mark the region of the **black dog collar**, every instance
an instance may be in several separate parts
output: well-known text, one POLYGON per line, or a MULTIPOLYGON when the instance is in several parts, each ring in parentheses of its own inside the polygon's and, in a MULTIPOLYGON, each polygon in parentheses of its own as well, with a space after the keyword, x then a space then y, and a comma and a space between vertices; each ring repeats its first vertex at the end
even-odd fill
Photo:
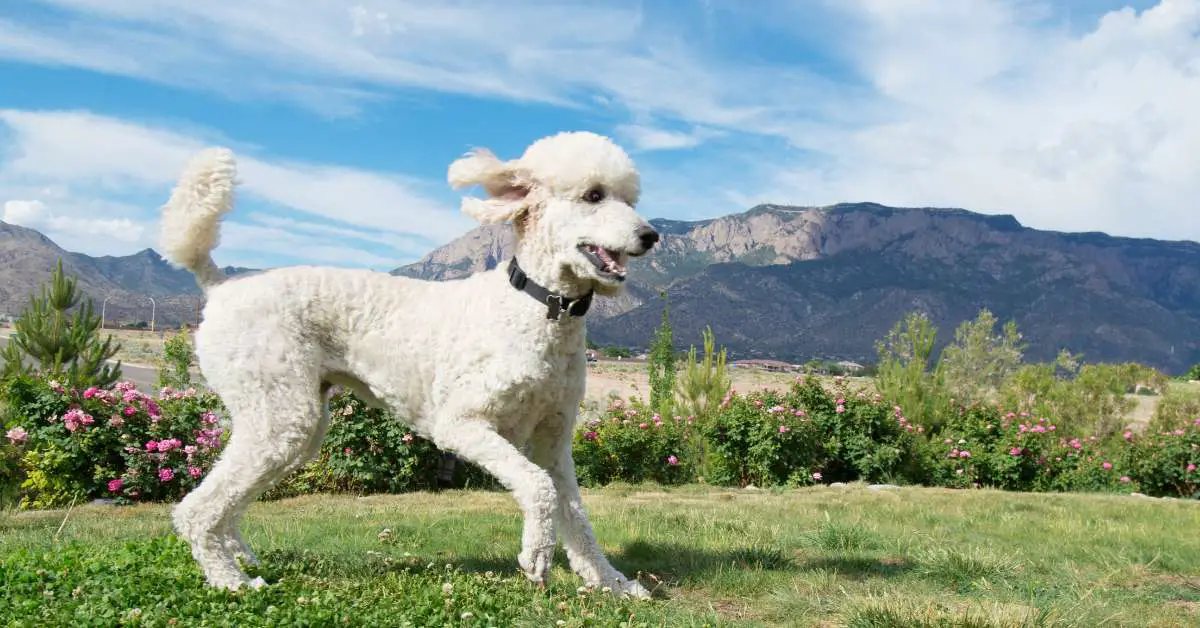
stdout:
POLYGON ((590 307, 593 295, 592 290, 583 296, 576 298, 570 298, 550 291, 529 278, 520 267, 515 256, 510 261, 508 272, 510 283, 514 288, 527 294, 548 307, 547 320, 560 320, 563 314, 574 317, 583 317, 590 307))

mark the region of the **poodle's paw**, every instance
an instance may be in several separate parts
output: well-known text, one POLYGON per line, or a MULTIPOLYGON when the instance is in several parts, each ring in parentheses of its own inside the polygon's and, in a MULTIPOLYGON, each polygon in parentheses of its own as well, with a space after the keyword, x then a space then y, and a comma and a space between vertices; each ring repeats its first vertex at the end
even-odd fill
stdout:
POLYGON ((266 583, 260 578, 256 578, 255 581, 261 581, 262 585, 256 586, 246 575, 239 573, 222 575, 211 575, 206 579, 209 586, 230 591, 237 591, 245 587, 253 589, 261 588, 266 583))
POLYGON ((250 566, 258 566, 261 564, 259 559, 250 547, 243 541, 235 539, 226 543, 227 550, 245 565, 250 566))
POLYGON ((528 579, 541 587, 546 587, 549 583, 552 559, 555 545, 535 547, 531 550, 523 550, 518 557, 518 562, 528 579))
POLYGON ((650 591, 644 587, 641 583, 635 580, 627 580, 618 586, 617 592, 623 597, 631 598, 637 600, 651 599, 652 595, 650 591))

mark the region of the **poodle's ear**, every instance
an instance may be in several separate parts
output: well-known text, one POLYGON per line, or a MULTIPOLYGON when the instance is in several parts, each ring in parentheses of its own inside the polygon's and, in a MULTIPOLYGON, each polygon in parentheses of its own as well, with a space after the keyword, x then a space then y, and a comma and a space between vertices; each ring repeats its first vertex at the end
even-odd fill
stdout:
POLYGON ((489 224, 515 220, 527 209, 526 198, 530 190, 529 184, 510 163, 501 161, 485 149, 478 149, 451 163, 448 173, 448 180, 453 189, 480 185, 488 195, 488 199, 463 198, 462 211, 482 224, 489 224))

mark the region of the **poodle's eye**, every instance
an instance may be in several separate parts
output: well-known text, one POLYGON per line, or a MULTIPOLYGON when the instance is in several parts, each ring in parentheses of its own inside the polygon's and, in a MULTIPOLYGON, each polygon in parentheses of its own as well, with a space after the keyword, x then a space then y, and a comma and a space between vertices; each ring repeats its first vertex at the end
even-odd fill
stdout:
POLYGON ((602 188, 596 187, 598 188, 593 188, 586 192, 583 197, 586 202, 591 203, 598 203, 604 200, 605 196, 604 192, 602 188))

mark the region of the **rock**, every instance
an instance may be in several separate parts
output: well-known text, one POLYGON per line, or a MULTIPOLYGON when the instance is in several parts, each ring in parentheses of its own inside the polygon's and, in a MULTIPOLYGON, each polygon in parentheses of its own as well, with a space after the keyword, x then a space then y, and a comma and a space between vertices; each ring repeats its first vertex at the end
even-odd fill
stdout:
POLYGON ((899 489, 900 487, 896 485, 890 484, 873 484, 868 486, 868 489, 872 490, 895 489, 899 489))
POLYGON ((115 500, 108 498, 98 498, 91 501, 90 504, 93 505, 105 506, 106 505, 115 505, 115 500))
POLYGON ((842 482, 834 482, 829 484, 830 487, 842 487, 846 486, 846 484, 842 482))
POLYGON ((1154 499, 1154 498, 1139 492, 1134 492, 1129 495, 1132 497, 1146 499, 1154 499))

